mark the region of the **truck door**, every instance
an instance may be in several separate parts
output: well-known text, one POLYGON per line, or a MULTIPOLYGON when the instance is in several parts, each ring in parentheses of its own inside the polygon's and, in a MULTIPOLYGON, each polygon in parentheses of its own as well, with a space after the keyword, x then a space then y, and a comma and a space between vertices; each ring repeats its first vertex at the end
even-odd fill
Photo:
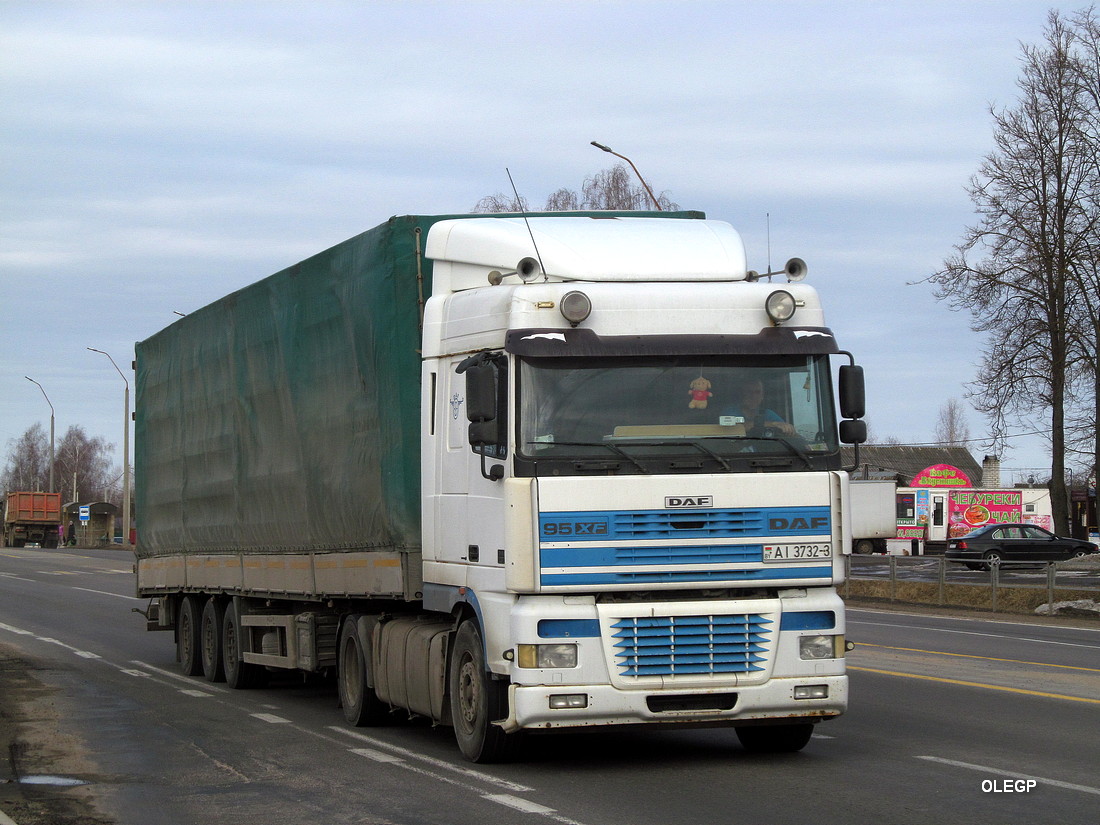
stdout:
MULTIPOLYGON (((444 388, 441 405, 443 442, 441 446, 435 530, 436 558, 441 561, 465 565, 503 565, 497 560, 503 549, 503 483, 491 477, 496 466, 505 466, 507 462, 507 443, 471 445, 471 437, 478 429, 478 420, 472 420, 467 377, 468 370, 457 371, 463 359, 454 359, 440 375, 444 388)), ((501 382, 506 381, 506 369, 501 365, 499 372, 501 382)), ((506 433, 506 421, 500 421, 500 432, 506 433)), ((502 387, 500 395, 507 398, 506 387, 502 387)), ((506 403, 498 414, 506 415, 506 403)), ((480 419, 475 408, 473 418, 480 419)))

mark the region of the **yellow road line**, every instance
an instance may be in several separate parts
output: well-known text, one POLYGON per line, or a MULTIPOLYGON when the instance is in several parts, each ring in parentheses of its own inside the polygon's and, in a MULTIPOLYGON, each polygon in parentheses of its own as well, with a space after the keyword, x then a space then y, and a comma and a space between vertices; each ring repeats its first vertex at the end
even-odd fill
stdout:
POLYGON ((1002 658, 980 656, 969 654, 964 654, 918 649, 862 643, 856 643, 858 647, 876 648, 909 652, 925 653, 935 655, 968 658, 990 661, 1021 664, 1053 668, 1058 668, 1100 673, 1100 669, 1076 666, 1071 666, 1002 658))
POLYGON ((883 670, 848 665, 847 669, 884 675, 919 679, 961 686, 974 687, 1040 697, 1059 699, 1089 703, 1100 704, 1100 699, 1087 698, 1022 689, 939 677, 883 670))

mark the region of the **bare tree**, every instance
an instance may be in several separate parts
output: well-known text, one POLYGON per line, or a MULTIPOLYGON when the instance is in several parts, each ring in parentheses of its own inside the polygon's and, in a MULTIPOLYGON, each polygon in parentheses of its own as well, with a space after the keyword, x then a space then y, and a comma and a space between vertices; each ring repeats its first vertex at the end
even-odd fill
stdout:
MULTIPOLYGON (((638 211, 653 211, 653 204, 644 188, 625 164, 619 163, 614 166, 596 173, 586 178, 579 192, 565 188, 558 189, 548 197, 542 211, 611 210, 638 211)), ((472 211, 480 213, 531 211, 526 199, 498 193, 479 200, 472 211)), ((655 196, 662 210, 667 211, 680 209, 679 205, 672 201, 665 191, 655 196)))
POLYGON ((48 437, 41 423, 36 423, 27 429, 20 438, 9 441, 7 458, 2 477, 3 491, 44 491, 48 490, 49 472, 49 444, 48 437))
POLYGON ((1100 477, 1100 25, 1094 7, 1077 12, 1073 20, 1075 69, 1084 108, 1079 124, 1080 139, 1085 147, 1091 183, 1087 188, 1084 205, 1088 243, 1087 252, 1074 261, 1070 271, 1077 298, 1074 328, 1077 334, 1070 339, 1075 352, 1082 401, 1070 422, 1070 443, 1079 456, 1087 456, 1094 478, 1100 477))
MULTIPOLYGON (((121 505, 121 470, 112 463, 111 454, 115 446, 101 437, 89 438, 81 426, 70 426, 56 447, 54 465, 57 489, 63 493, 63 499, 104 500, 121 505)), ((26 430, 20 438, 9 442, 7 461, 0 481, 6 490, 20 490, 43 491, 48 489, 49 471, 48 438, 41 424, 37 423, 26 430)))
POLYGON ((980 221, 966 230, 956 252, 930 280, 936 287, 937 296, 972 314, 972 328, 987 335, 980 372, 971 387, 975 407, 990 418, 995 448, 1002 447, 1011 423, 1020 422, 1031 429, 1048 428, 1051 448, 1051 489, 1054 523, 1060 531, 1068 526, 1065 454, 1065 416, 1072 370, 1071 326, 1074 289, 1069 272, 1088 250, 1087 223, 1082 206, 1092 179, 1089 151, 1080 138, 1079 125, 1084 103, 1072 53, 1073 34, 1055 11, 1050 13, 1043 46, 1023 46, 1019 104, 1010 110, 993 110, 995 147, 967 187, 980 221))
POLYGON ((506 213, 531 211, 526 199, 522 197, 518 198, 502 193, 482 197, 475 205, 472 211, 476 213, 506 213))
POLYGON ((938 444, 945 446, 967 447, 970 440, 969 426, 966 419, 964 406, 957 398, 951 398, 939 410, 934 436, 938 444))
POLYGON ((89 438, 81 426, 69 426, 56 450, 56 470, 59 488, 77 500, 105 500, 121 505, 122 498, 120 485, 121 471, 113 466, 110 455, 115 446, 101 437, 89 438))

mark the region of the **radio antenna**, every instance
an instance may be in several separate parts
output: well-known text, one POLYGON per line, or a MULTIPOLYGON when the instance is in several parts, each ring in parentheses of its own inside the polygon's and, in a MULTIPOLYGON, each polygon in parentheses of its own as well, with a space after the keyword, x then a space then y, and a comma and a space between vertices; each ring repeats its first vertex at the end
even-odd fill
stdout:
POLYGON ((766 237, 767 259, 767 270, 769 273, 772 271, 771 260, 770 219, 770 213, 766 213, 766 237))
POLYGON ((510 171, 506 166, 506 172, 516 198, 516 204, 527 227, 538 262, 543 275, 544 281, 548 280, 547 272, 540 255, 534 235, 529 223, 528 218, 517 188, 511 175, 510 171))

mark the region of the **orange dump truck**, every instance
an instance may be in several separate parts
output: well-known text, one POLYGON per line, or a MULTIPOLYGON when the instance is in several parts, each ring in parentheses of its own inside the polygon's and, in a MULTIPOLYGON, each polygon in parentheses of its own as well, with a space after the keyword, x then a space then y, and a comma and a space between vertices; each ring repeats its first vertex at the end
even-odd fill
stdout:
POLYGON ((9 547, 23 547, 29 544, 36 544, 44 548, 57 548, 59 544, 59 533, 61 522, 61 493, 54 493, 13 491, 6 493, 4 515, 4 544, 9 547))

